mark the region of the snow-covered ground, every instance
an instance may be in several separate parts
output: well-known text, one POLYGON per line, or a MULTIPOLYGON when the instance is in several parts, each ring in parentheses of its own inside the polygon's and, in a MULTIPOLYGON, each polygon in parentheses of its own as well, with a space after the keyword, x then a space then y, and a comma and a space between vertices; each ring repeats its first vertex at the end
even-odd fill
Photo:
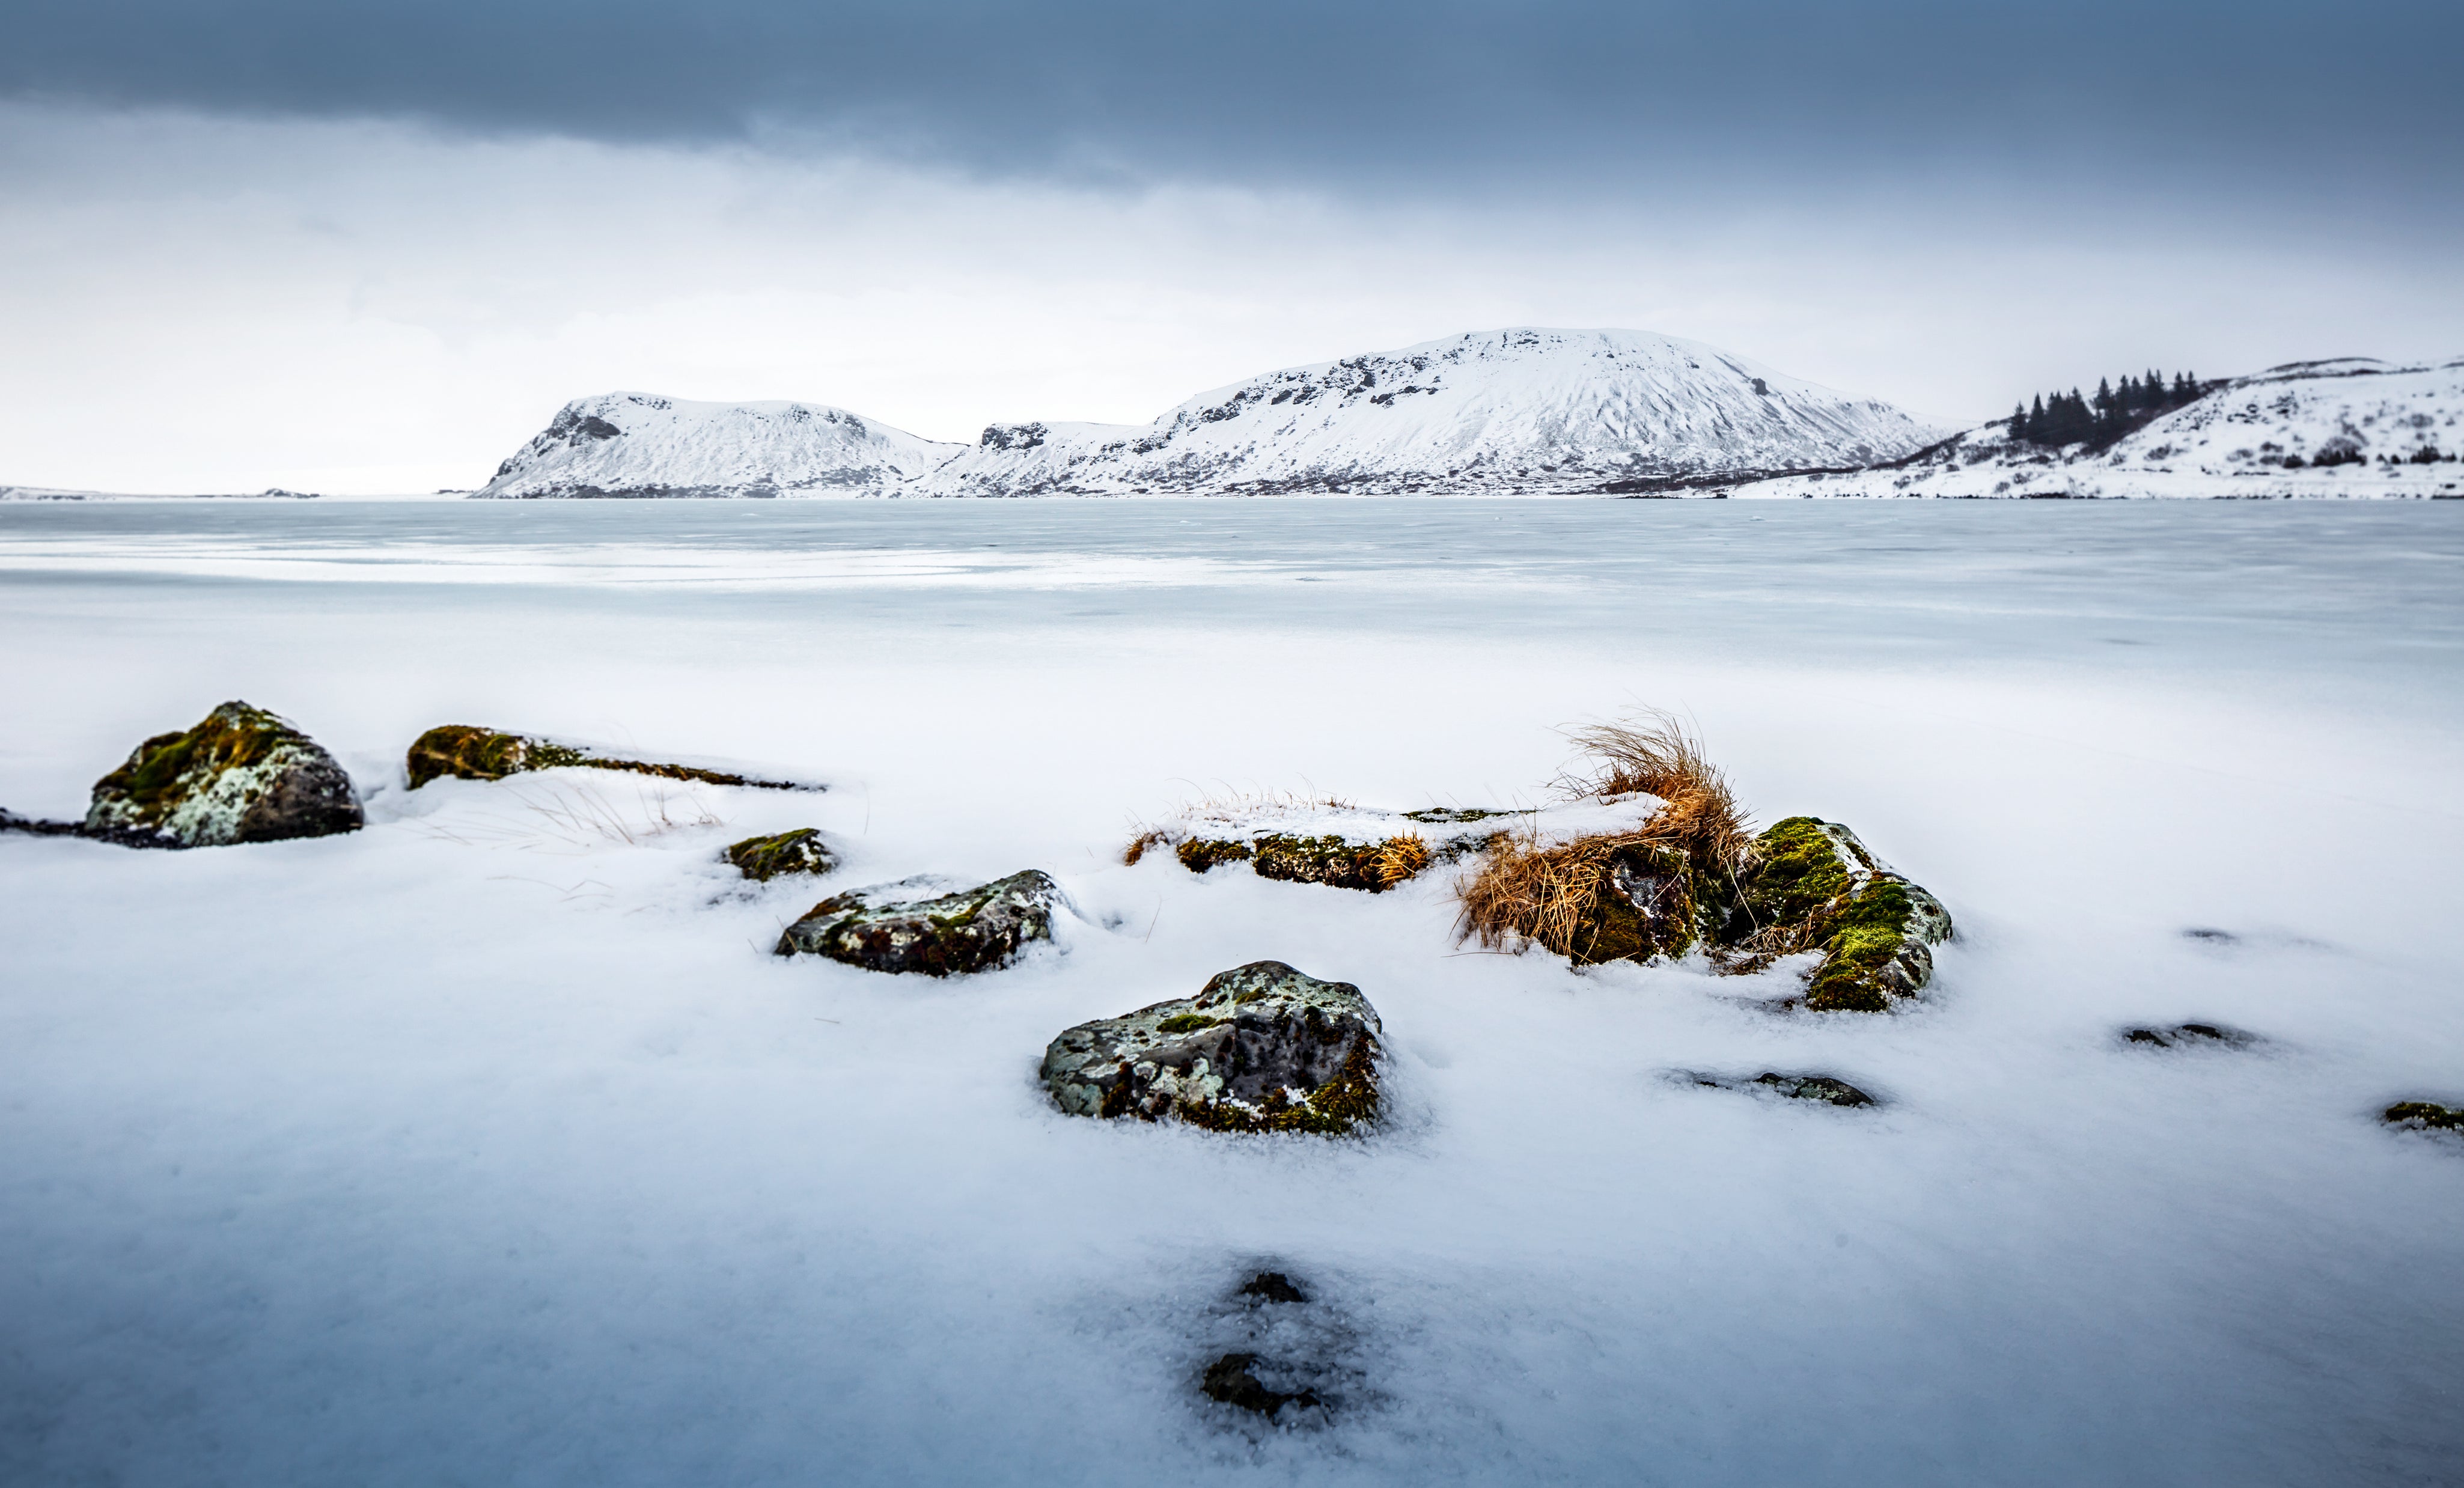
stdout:
POLYGON ((372 824, 349 838, 177 853, 0 836, 0 1481, 35 1484, 1133 1482, 2437 1483, 2464 1457, 2464 1143, 2380 1127, 2393 1099, 2464 1100, 2464 959, 2454 933, 2464 777, 2464 508, 2426 505, 1202 501, 913 503, 31 503, 0 510, 0 806, 65 817, 135 742, 236 696, 290 713, 360 779, 372 824), (1804 810, 1845 821, 1958 917, 1922 1003, 1892 1017, 1774 1012, 1784 978, 1459 953, 1441 871, 1375 897, 1117 852, 1186 800, 1279 792, 1401 809, 1529 803, 1569 755, 1552 726, 1644 702, 1683 711, 1763 821, 1804 810), (1265 956, 1360 986, 1385 1023, 1395 1118, 1366 1141, 1245 1139, 1061 1116, 1033 1083, 1046 1039, 1265 956), (849 860, 831 886, 1047 867, 1082 911, 1023 966, 940 984, 767 953, 821 887, 742 886, 712 860, 723 842, 803 823, 833 833, 849 860), (1325 1430, 1253 1431, 1195 1401, 1195 1376, 1230 1335, 1223 1296, 1262 1263, 1313 1286, 1353 1396, 1325 1430), (402 749, 448 720, 742 760, 835 782, 818 797, 557 774, 403 789, 402 749), (1811 1106, 1671 1078, 1831 1073, 1883 1099, 1879 1110, 1811 1106), (2256 1034, 2248 1049, 2131 1048, 2120 1029, 2197 1018, 2256 1034))
POLYGON ((2150 498, 2464 498, 2464 358, 2431 364, 2396 364, 2350 358, 2291 364, 2231 380, 2098 451, 2081 445, 2057 451, 2011 442, 1997 424, 1966 432, 1902 466, 1843 473, 1779 477, 1728 488, 1726 493, 1741 497, 1878 496, 2150 498))

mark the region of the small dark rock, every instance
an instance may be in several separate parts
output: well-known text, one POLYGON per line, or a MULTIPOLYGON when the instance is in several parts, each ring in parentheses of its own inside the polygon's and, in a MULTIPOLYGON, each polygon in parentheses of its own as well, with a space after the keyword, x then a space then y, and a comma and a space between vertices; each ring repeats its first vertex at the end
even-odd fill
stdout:
POLYGON ((2220 929, 2201 927, 2185 929, 2181 933, 2186 938, 2205 943, 2223 945, 2238 943, 2240 936, 2220 929))
POLYGON ((894 900, 884 897, 904 886, 856 890, 827 898, 784 931, 776 949, 777 955, 816 954, 874 971, 940 976, 991 970, 1010 963, 1029 942, 1051 939, 1052 908, 1061 896, 1056 883, 1043 871, 1030 869, 975 887, 927 900, 894 900))
POLYGON ((1202 1392, 1220 1402, 1272 1418, 1285 1406, 1313 1407, 1321 1404, 1314 1390, 1282 1391, 1270 1389, 1258 1379, 1253 1369, 1262 1362, 1255 1353, 1236 1352, 1223 1355, 1206 1368, 1200 1386, 1202 1392))
POLYGON ((1268 1302, 1306 1303, 1309 1299, 1287 1277, 1279 1272, 1261 1272, 1240 1288, 1240 1295, 1257 1298, 1268 1302))
POLYGON ((2188 1022, 2169 1028, 2136 1026, 2123 1030, 2122 1038, 2126 1043, 2165 1048, 2208 1046, 2243 1047, 2258 1041, 2255 1036, 2239 1030, 2205 1022, 2188 1022))
POLYGON ((2409 1101, 2393 1104, 2382 1113, 2382 1121, 2388 1125, 2415 1130, 2464 1130, 2464 1110, 2431 1102, 2409 1101))
POLYGON ((1786 1099, 1816 1102, 1841 1107, 1876 1106, 1881 1104, 1862 1090, 1834 1077, 1766 1072, 1749 1080, 1707 1073, 1679 1073, 1682 1081, 1698 1086, 1757 1094, 1772 1094, 1786 1099))
POLYGON ((1756 1077, 1755 1083, 1766 1086, 1790 1099, 1823 1102, 1840 1107, 1869 1106, 1877 1104, 1872 1097, 1855 1086, 1832 1077, 1814 1075, 1803 1076, 1766 1072, 1756 1077))
POLYGON ((745 879, 762 883, 781 875, 825 875, 835 870, 839 864, 817 829, 803 828, 771 836, 745 839, 724 849, 723 859, 737 868, 745 879))

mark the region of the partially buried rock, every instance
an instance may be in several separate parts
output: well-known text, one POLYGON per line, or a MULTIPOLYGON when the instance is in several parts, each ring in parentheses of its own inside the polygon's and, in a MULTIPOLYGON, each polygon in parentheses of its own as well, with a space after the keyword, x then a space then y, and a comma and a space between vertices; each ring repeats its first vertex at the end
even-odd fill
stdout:
POLYGON ((1160 1002, 1121 1017, 1091 1021, 1067 1030, 1049 1044, 1041 1068, 1042 1083, 1063 1110, 1079 1115, 1180 1121, 1216 1130, 1343 1133, 1375 1119, 1379 1109, 1380 1020, 1355 986, 1312 978, 1279 961, 1260 961, 1220 974, 1195 997, 1160 1002))
POLYGON ((1815 1102, 1848 1108, 1876 1105, 1875 1098, 1846 1082, 1828 1076, 1765 1072, 1749 1081, 1699 1073, 1690 1077, 1693 1083, 1709 1087, 1775 1095, 1787 1099, 1815 1102))
POLYGON ((2409 1101, 2393 1104, 2382 1113, 2382 1120, 2387 1125, 2414 1130, 2464 1130, 2464 1110, 2431 1102, 2409 1101))
POLYGON ((724 860, 737 867, 745 879, 763 883, 775 877, 794 875, 823 876, 836 869, 837 862, 817 829, 803 828, 770 836, 750 838, 728 846, 723 853, 724 860))
POLYGON ((2123 1029, 2122 1037, 2125 1043, 2164 1048, 2191 1047, 2242 1047, 2256 1041, 2255 1036, 2220 1025, 2199 1022, 2189 1022, 2167 1029, 2141 1026, 2123 1029))
POLYGON ((1929 892, 1880 863, 1847 827, 1807 816, 1780 821, 1754 840, 1724 937, 1736 970, 1812 949, 1824 953, 1808 983, 1805 1006, 1817 1011, 1883 1011, 1897 998, 1911 996, 1929 981, 1933 968, 1930 947, 1951 936, 1949 914, 1929 892))
POLYGON ((150 737, 119 768, 97 782, 81 834, 141 845, 192 847, 270 842, 355 831, 364 824, 363 811, 348 776, 327 752, 281 717, 238 700, 219 706, 193 729, 150 737))
POLYGON ((1247 1352, 1226 1353, 1212 1363, 1201 1377, 1200 1390, 1214 1400, 1272 1418, 1287 1406, 1314 1407, 1321 1403, 1312 1390, 1279 1390, 1259 1379, 1258 1370, 1266 1367, 1259 1355, 1247 1352))
POLYGON ((1378 810, 1331 801, 1307 802, 1266 800, 1211 804, 1193 808, 1177 819, 1139 834, 1124 852, 1124 862, 1135 865, 1149 850, 1168 846, 1181 865, 1200 875, 1223 864, 1247 863, 1260 878, 1380 893, 1409 881, 1433 866, 1478 850, 1504 829, 1500 823, 1530 815, 1476 809, 1438 808, 1413 812, 1378 810))
POLYGON ((492 782, 518 773, 560 768, 591 768, 726 786, 794 790, 819 789, 798 782, 759 778, 718 770, 633 757, 594 747, 563 743, 541 737, 464 725, 444 725, 426 731, 409 748, 406 759, 408 783, 414 789, 444 776, 492 782))
POLYGON ((909 888, 904 884, 851 891, 827 898, 784 931, 777 947, 778 955, 815 954, 874 971, 940 976, 989 970, 1007 964, 1030 942, 1051 939, 1052 908, 1061 896, 1054 880, 1040 870, 1026 870, 973 888, 923 900, 890 897, 909 888))

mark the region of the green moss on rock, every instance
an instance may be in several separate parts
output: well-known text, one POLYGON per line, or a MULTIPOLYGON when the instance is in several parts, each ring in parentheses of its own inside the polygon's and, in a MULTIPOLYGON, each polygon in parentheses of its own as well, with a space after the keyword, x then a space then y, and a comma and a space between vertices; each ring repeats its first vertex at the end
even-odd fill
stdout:
POLYGON ((242 701, 225 702, 190 730, 155 735, 142 743, 122 765, 97 781, 83 829, 87 835, 165 845, 201 846, 274 841, 354 831, 364 824, 364 815, 347 775, 329 754, 281 717, 242 701))
POLYGON ((748 880, 765 882, 775 877, 793 875, 825 875, 839 865, 817 828, 803 828, 775 835, 749 838, 728 846, 721 855, 748 880))
POLYGON ((406 761, 408 783, 413 789, 446 776, 492 782, 515 774, 559 768, 583 767, 727 786, 793 790, 818 789, 797 782, 759 778, 722 771, 612 755, 539 737, 467 725, 446 725, 428 730, 410 745, 406 761))
POLYGON ((1722 941, 1732 970, 1750 970, 1781 955, 1817 949, 1824 956, 1809 980, 1805 1006, 1817 1011, 1880 1012, 1921 990, 1932 976, 1931 946, 1950 937, 1949 914, 1930 893, 1881 864, 1845 826, 1809 817, 1793 817, 1775 824, 1757 838, 1722 941))

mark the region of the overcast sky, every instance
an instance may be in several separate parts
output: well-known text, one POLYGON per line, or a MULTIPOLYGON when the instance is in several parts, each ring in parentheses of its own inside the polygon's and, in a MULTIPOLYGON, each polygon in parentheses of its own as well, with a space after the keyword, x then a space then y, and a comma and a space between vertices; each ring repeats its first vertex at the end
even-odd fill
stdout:
POLYGON ((569 398, 615 388, 832 403, 930 437, 965 441, 995 418, 1144 420, 1191 393, 1271 368, 1502 325, 1625 326, 1704 339, 1818 382, 1960 421, 1995 416, 2025 392, 2151 365, 2218 375, 2304 357, 2464 354, 2464 6, 2393 1, 2007 7, 1931 3, 1250 5, 628 3, 10 0, 0 88, 0 482, 137 490, 412 490, 474 485, 569 398))

